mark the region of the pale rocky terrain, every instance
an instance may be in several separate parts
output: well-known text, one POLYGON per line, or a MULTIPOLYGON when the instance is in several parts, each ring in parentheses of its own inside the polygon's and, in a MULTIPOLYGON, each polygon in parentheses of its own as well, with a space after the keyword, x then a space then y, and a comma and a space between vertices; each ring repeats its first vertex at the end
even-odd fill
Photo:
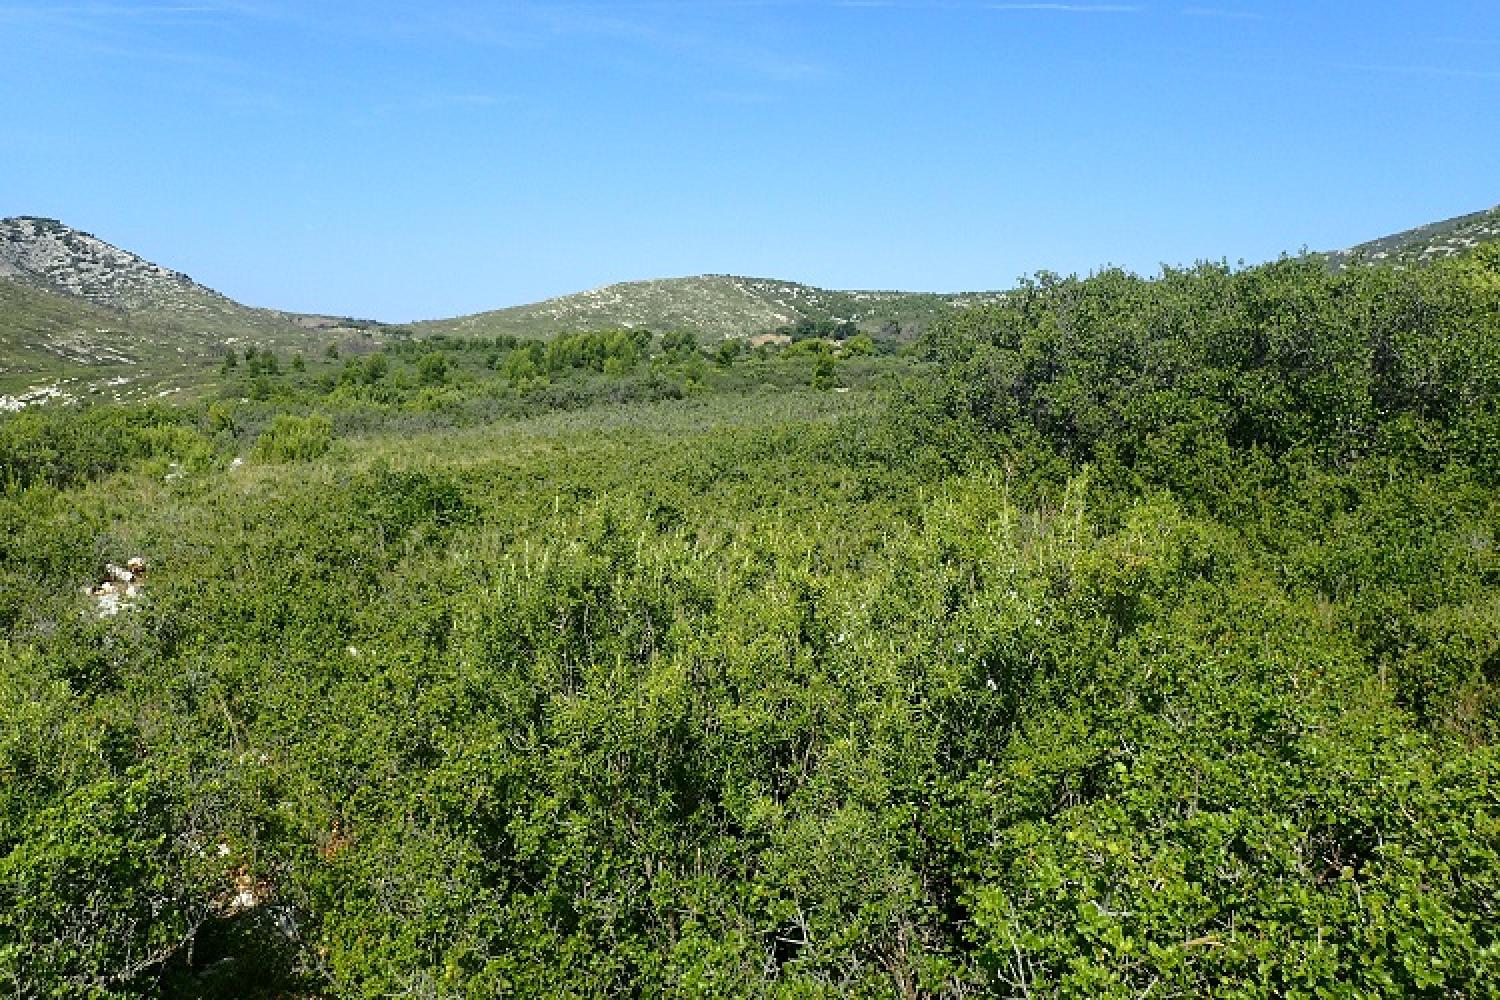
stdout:
POLYGON ((1423 226, 1357 245, 1346 250, 1334 252, 1327 255, 1334 266, 1343 266, 1356 260, 1371 264, 1419 265, 1462 255, 1485 243, 1500 240, 1500 206, 1491 209, 1423 226))
POLYGON ((340 333, 327 322, 299 325, 297 316, 244 306, 186 276, 55 220, 25 216, 0 219, 0 409, 13 410, 43 402, 63 402, 90 395, 116 401, 164 397, 204 377, 204 371, 228 349, 256 345, 282 350, 318 350, 340 333))
POLYGON ((613 328, 690 331, 708 339, 757 336, 806 319, 848 321, 872 333, 893 328, 910 338, 949 310, 997 299, 1002 292, 945 294, 871 290, 857 291, 830 290, 788 281, 727 275, 700 276, 621 283, 531 304, 414 325, 419 334, 441 333, 453 336, 551 336, 559 333, 613 328))
POLYGON ((0 275, 83 299, 101 306, 128 312, 147 310, 169 312, 182 319, 203 315, 215 315, 245 308, 182 275, 54 220, 32 217, 0 219, 0 275))

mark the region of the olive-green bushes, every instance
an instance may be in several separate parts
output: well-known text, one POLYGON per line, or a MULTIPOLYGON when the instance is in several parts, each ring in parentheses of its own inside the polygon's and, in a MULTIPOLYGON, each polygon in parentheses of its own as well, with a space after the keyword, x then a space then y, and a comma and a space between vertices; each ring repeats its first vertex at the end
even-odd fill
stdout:
POLYGON ((303 417, 280 413, 258 437, 252 452, 253 457, 265 462, 282 462, 305 461, 320 457, 327 452, 332 442, 332 423, 326 416, 318 415, 303 417))
POLYGON ((1500 547, 1500 497, 1480 429, 1492 427, 1493 288, 1483 260, 1411 275, 1323 273, 1307 265, 1037 284, 998 306, 942 323, 896 398, 806 391, 809 359, 711 366, 695 391, 618 403, 598 394, 685 371, 693 356, 615 377, 584 360, 565 378, 520 344, 492 345, 532 367, 482 384, 497 404, 528 400, 547 416, 458 430, 429 407, 482 398, 452 345, 404 348, 380 383, 332 389, 327 422, 252 401, 171 426, 228 449, 258 435, 260 464, 191 463, 170 479, 149 447, 96 461, 97 439, 65 424, 0 423, 15 467, 0 512, 0 986, 20 995, 653 996, 1486 996, 1500 980, 1500 547), (140 552, 150 561, 140 598, 111 617, 83 593, 107 563, 140 552), (443 384, 421 387, 404 362, 431 349, 456 359, 443 384))

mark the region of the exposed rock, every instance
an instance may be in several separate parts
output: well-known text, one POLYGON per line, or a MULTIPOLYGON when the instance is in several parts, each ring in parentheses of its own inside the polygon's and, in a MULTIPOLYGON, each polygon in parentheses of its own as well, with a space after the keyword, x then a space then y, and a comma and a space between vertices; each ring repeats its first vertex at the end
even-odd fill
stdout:
POLYGON ((105 579, 96 585, 84 589, 85 594, 94 600, 98 617, 111 617, 124 610, 130 609, 143 593, 143 583, 147 570, 147 563, 143 557, 138 556, 129 559, 124 567, 111 563, 106 564, 104 570, 105 579))
POLYGON ((217 899, 215 908, 221 917, 232 917, 258 908, 274 897, 274 888, 266 878, 256 879, 247 868, 243 865, 235 869, 230 889, 217 899))
POLYGON ((128 310, 167 308, 180 313, 216 312, 232 305, 227 299, 187 277, 50 218, 20 217, 0 220, 0 273, 113 308, 128 310))
POLYGON ((16 412, 28 407, 52 402, 67 403, 73 402, 76 397, 62 389, 60 384, 31 386, 26 392, 16 396, 0 395, 0 412, 16 412))

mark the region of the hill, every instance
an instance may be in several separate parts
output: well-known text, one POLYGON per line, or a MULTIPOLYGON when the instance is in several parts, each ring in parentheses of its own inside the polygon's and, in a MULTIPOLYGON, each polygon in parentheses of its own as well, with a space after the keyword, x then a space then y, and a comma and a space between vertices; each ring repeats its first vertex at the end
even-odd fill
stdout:
POLYGON ((1343 267, 1354 261, 1402 266, 1426 264, 1434 261, 1463 255, 1486 243, 1500 240, 1500 206, 1493 208, 1414 228, 1362 243, 1348 249, 1326 254, 1334 267, 1343 267))
POLYGON ((223 353, 227 345, 253 344, 288 350, 310 349, 354 331, 343 321, 247 307, 177 272, 53 219, 18 217, 0 220, 0 390, 24 396, 36 392, 64 396, 98 389, 120 399, 159 394, 163 378, 175 386, 223 353), (54 393, 63 382, 74 389, 54 393))
MULTIPOLYGON (((320 351, 330 342, 366 349, 389 340, 391 331, 378 322, 248 307, 169 268, 53 219, 18 217, 0 220, 0 394, 12 402, 26 398, 64 398, 90 392, 121 400, 168 394, 203 384, 227 347, 264 346, 283 353, 320 351)), ((880 290, 832 290, 784 280, 712 274, 690 277, 627 282, 529 304, 412 324, 416 336, 549 338, 565 332, 617 329, 693 332, 706 341, 748 336, 803 324, 847 324, 890 340, 912 341, 933 324, 963 308, 1002 301, 1001 291, 938 294, 880 290)), ((1335 270, 1355 261, 1403 266, 1458 256, 1500 236, 1500 207, 1412 229, 1323 255, 1335 270)))
MULTIPOLYGON (((417 335, 549 337, 560 333, 611 328, 691 331, 710 340, 765 333, 806 320, 850 322, 865 332, 910 340, 956 309, 998 302, 1003 292, 927 293, 880 290, 832 290, 784 280, 713 274, 690 277, 626 282, 528 304, 412 325, 417 335)), ((1486 242, 1500 239, 1499 207, 1393 234, 1323 255, 1336 269, 1356 260, 1374 264, 1418 264, 1460 255, 1486 242)))
POLYGON ((251 310, 193 281, 187 275, 168 269, 53 219, 19 217, 0 220, 0 276, 37 288, 58 292, 103 307, 129 313, 169 313, 178 318, 216 326, 227 320, 249 322, 251 310))
POLYGON ((483 336, 505 335, 543 337, 563 332, 612 328, 690 331, 712 340, 764 333, 805 320, 851 322, 868 333, 883 333, 910 339, 956 308, 997 300, 999 292, 945 294, 892 291, 838 291, 782 280, 721 275, 701 276, 622 283, 530 304, 464 316, 415 324, 418 335, 483 336))

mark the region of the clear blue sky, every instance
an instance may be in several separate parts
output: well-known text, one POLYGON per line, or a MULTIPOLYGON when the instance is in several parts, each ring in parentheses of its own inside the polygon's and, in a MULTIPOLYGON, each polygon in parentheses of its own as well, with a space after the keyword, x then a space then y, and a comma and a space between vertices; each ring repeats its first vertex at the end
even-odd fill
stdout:
POLYGON ((49 214, 169 265, 248 303, 403 320, 498 307, 620 280, 710 272, 782 277, 829 286, 948 290, 1002 287, 1037 269, 1082 272, 1109 262, 1144 271, 1203 258, 1255 261, 1304 247, 1330 248, 1500 202, 1500 4, 1494 0, 1040 3, 897 0, 692 0, 609 3, 221 0, 0 3, 0 214, 49 214))

